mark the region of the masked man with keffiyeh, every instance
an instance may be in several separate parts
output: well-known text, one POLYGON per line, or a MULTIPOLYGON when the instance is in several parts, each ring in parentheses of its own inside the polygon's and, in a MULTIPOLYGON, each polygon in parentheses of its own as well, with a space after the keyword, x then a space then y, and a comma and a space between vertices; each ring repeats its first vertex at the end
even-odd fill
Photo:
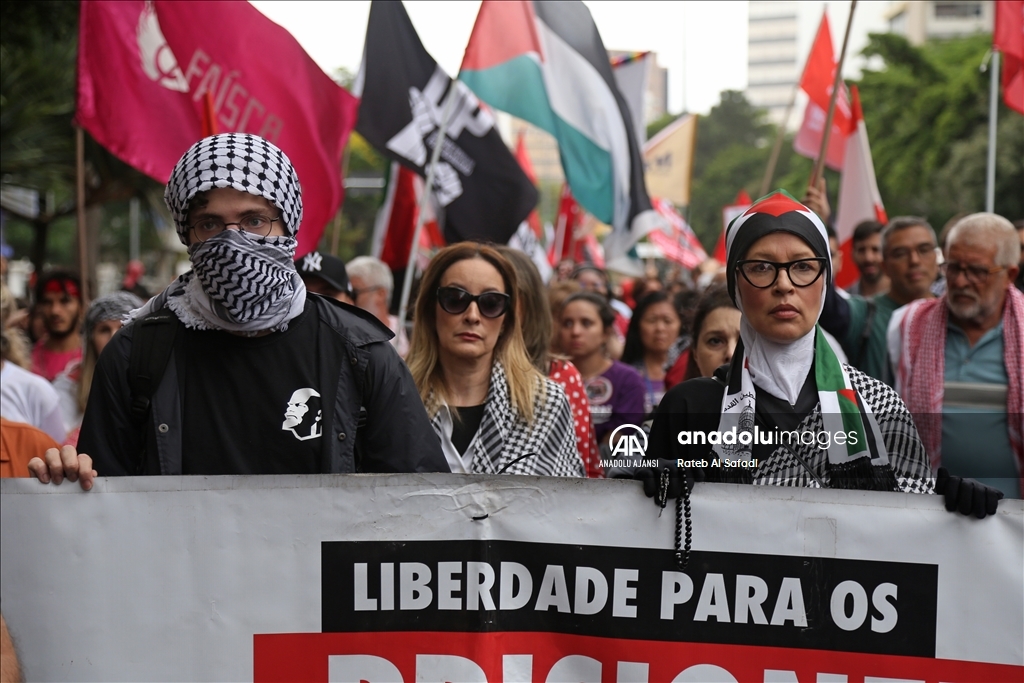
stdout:
POLYGON ((192 269, 131 316, 132 320, 111 341, 100 358, 78 442, 81 454, 69 447, 49 450, 29 466, 41 481, 77 480, 88 490, 94 476, 149 474, 231 474, 449 471, 410 374, 389 343, 392 333, 367 313, 306 291, 293 262, 302 215, 301 189, 295 170, 286 155, 272 143, 251 134, 229 133, 205 138, 191 147, 174 168, 164 196, 182 242, 187 246, 192 269), (173 344, 162 373, 132 352, 135 338, 141 350, 173 344), (159 374, 150 397, 139 391, 138 375, 159 374))
POLYGON ((659 458, 659 466, 639 473, 648 495, 664 497, 662 472, 670 480, 668 495, 678 495, 687 479, 768 485, 933 493, 933 481, 925 452, 911 416, 894 389, 839 361, 817 326, 832 268, 825 227, 815 214, 782 191, 763 198, 731 223, 726 234, 728 291, 741 312, 741 340, 729 365, 718 369, 714 377, 687 381, 669 390, 655 414, 647 455, 659 458))
POLYGON ((912 412, 933 467, 939 470, 939 480, 948 501, 968 507, 973 500, 955 500, 965 486, 962 477, 973 477, 1013 498, 1021 498, 1024 466, 1024 295, 1013 286, 1019 269, 1020 244, 1012 223, 992 213, 977 213, 961 219, 948 233, 945 268, 947 290, 942 298, 915 302, 897 310, 890 322, 888 340, 892 363, 896 370, 896 388, 912 412))

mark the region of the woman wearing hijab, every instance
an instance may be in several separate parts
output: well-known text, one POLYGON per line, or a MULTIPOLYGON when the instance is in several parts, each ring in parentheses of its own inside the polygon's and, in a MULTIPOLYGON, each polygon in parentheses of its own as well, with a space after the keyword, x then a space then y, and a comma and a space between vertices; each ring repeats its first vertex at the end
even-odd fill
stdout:
POLYGON ((759 201, 730 225, 726 238, 728 291, 741 312, 740 339, 725 377, 700 378, 684 382, 667 393, 655 415, 649 453, 663 459, 706 459, 710 466, 694 473, 697 479, 742 483, 932 493, 933 484, 926 454, 907 409, 892 388, 839 361, 816 325, 831 275, 831 263, 825 228, 818 217, 785 193, 777 192, 759 201))
POLYGON ((512 265, 492 247, 465 241, 448 247, 435 254, 424 274, 416 304, 415 326, 407 362, 452 473, 498 473, 584 477, 584 467, 577 448, 572 412, 562 387, 544 376, 530 360, 523 338, 516 272, 512 265))

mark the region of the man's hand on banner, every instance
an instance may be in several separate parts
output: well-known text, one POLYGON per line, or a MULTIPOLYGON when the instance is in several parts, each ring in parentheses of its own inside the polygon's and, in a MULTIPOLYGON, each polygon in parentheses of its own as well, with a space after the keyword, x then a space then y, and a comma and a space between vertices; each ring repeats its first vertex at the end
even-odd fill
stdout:
POLYGON ((42 458, 36 457, 31 459, 28 464, 28 468, 31 474, 44 484, 52 483, 59 486, 65 478, 72 482, 78 481, 83 490, 87 491, 91 489, 97 473, 93 468, 93 462, 90 456, 78 453, 74 447, 66 445, 59 450, 55 448, 48 449, 42 458))
POLYGON ((996 513, 998 503, 1004 496, 1003 492, 972 479, 955 476, 951 476, 946 468, 940 466, 935 486, 935 493, 944 496, 946 509, 951 512, 959 511, 963 515, 974 514, 979 520, 996 513))

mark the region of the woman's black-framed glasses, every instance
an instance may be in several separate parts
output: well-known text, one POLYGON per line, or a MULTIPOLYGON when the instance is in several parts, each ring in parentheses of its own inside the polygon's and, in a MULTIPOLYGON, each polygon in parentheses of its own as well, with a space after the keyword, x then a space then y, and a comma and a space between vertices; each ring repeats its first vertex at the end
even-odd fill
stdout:
POLYGON ((807 287, 814 283, 825 271, 827 259, 823 257, 813 257, 783 263, 761 260, 742 260, 737 262, 737 269, 752 286, 763 289, 774 285, 781 270, 785 270, 792 284, 797 287, 807 287))
POLYGON ((236 222, 226 222, 219 218, 202 218, 189 227, 195 234, 197 241, 203 242, 223 232, 230 226, 236 226, 242 232, 255 237, 266 237, 270 232, 274 222, 281 220, 280 216, 275 218, 259 214, 251 214, 236 222))
POLYGON ((445 312, 455 315, 465 312, 471 303, 476 302, 480 314, 487 318, 498 318, 506 313, 510 304, 510 295, 494 291, 487 292, 477 295, 473 295, 463 289, 456 287, 439 287, 436 293, 437 302, 445 312))

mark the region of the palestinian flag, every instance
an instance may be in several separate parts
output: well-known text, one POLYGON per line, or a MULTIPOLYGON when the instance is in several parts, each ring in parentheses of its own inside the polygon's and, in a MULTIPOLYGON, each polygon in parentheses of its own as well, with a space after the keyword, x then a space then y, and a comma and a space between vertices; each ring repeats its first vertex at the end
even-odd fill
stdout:
POLYGON ((644 184, 642 160, 630 111, 616 84, 608 54, 588 9, 580 2, 483 1, 464 58, 460 77, 485 103, 527 121, 552 134, 558 141, 563 170, 573 195, 583 207, 601 221, 615 228, 604 244, 608 258, 624 255, 637 240, 655 228, 663 228, 664 220, 653 211, 644 184))

